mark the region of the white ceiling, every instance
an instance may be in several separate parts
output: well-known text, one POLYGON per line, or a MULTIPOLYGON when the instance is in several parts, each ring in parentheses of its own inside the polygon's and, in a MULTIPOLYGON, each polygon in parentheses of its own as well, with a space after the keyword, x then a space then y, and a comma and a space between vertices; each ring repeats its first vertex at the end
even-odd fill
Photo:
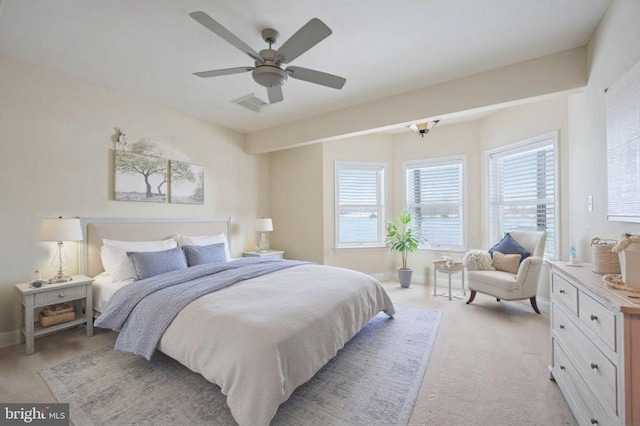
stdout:
POLYGON ((611 0, 413 0, 376 1, 366 0, 208 0, 120 0, 98 1, 74 0, 7 0, 0 18, 0 52, 96 84, 246 133, 514 63, 586 44, 611 0), (284 86, 285 102, 269 106, 257 114, 229 102, 251 92, 266 100, 266 90, 253 81, 250 74, 239 74, 203 80, 192 75, 196 71, 251 65, 249 58, 191 19, 187 14, 197 10, 205 11, 256 50, 266 48, 259 32, 267 26, 280 31, 282 43, 312 17, 319 17, 333 30, 333 34, 291 64, 345 76, 348 82, 341 91, 291 79, 284 86))

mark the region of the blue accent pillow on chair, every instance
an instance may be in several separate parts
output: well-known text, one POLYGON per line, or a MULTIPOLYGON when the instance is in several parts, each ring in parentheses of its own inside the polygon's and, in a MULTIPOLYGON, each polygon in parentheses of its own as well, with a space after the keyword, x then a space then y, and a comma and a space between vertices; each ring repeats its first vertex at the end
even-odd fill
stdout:
POLYGON ((507 233, 500 242, 499 242, 487 251, 493 256, 493 251, 497 251, 503 254, 517 254, 521 255, 520 263, 521 262, 528 257, 531 256, 531 253, 523 247, 508 233, 507 233))
POLYGON ((186 257, 182 249, 178 247, 170 249, 154 252, 127 252, 127 255, 133 263, 135 272, 135 281, 140 280, 164 273, 188 268, 186 257))
POLYGON ((227 262, 225 246, 225 242, 202 246, 190 245, 182 246, 189 266, 190 267, 198 265, 213 263, 223 263, 227 262))

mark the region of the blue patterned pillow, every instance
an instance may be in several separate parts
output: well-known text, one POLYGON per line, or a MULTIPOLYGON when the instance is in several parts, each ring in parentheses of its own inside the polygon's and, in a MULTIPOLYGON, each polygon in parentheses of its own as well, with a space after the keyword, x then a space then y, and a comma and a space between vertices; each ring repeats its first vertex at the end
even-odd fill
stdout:
POLYGON ((220 263, 227 262, 225 247, 225 243, 215 243, 217 244, 205 245, 206 246, 188 245, 182 246, 187 260, 188 266, 190 267, 198 265, 213 263, 220 263))
POLYGON ((511 235, 507 233, 500 242, 495 245, 487 251, 493 256, 493 251, 497 251, 503 254, 517 254, 521 255, 520 263, 521 262, 528 257, 531 256, 531 253, 519 244, 511 235))
POLYGON ((177 247, 171 249, 153 252, 127 252, 127 255, 131 260, 134 266, 135 274, 135 281, 140 280, 164 273, 187 268, 188 267, 185 255, 181 248, 177 247))

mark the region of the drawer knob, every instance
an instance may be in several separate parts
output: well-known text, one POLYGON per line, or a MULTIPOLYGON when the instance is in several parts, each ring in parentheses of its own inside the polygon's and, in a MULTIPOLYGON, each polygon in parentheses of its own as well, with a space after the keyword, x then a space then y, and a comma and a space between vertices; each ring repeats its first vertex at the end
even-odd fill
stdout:
POLYGON ((562 330, 566 329, 565 328, 565 326, 561 324, 560 323, 559 328, 562 330))
POLYGON ((590 365, 591 369, 596 370, 598 370, 598 365, 595 363, 591 363, 590 365))
POLYGON ((590 420, 591 424, 598 424, 598 421, 596 419, 592 418, 590 420))
POLYGON ((565 294, 565 291, 561 289, 559 291, 560 294, 565 294))
POLYGON ((57 296, 60 298, 66 297, 65 296, 65 294, 63 293, 61 293, 57 296))
POLYGON ((565 367, 562 365, 560 365, 560 370, 565 370, 565 367))
POLYGON ((590 315, 590 319, 593 321, 597 321, 598 319, 599 318, 595 315, 590 315))

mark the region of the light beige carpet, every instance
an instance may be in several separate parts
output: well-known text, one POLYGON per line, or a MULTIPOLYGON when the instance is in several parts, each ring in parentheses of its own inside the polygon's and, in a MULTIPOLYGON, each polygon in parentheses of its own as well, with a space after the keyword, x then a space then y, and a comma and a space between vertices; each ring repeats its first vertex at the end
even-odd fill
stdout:
MULTIPOLYGON (((433 296, 431 286, 414 285, 409 289, 401 289, 397 282, 383 283, 394 302, 443 310, 444 314, 427 370, 410 419, 409 424, 452 425, 550 425, 576 424, 556 384, 548 379, 547 370, 550 354, 549 319, 547 315, 535 315, 528 304, 517 302, 496 302, 494 298, 479 294, 472 305, 465 305, 464 301, 433 296)), ((0 400, 14 402, 56 402, 38 371, 78 355, 90 352, 115 341, 115 332, 98 331, 93 338, 87 338, 82 330, 74 330, 45 337, 36 341, 36 352, 28 357, 24 355, 24 346, 16 346, 0 349, 0 400)))

